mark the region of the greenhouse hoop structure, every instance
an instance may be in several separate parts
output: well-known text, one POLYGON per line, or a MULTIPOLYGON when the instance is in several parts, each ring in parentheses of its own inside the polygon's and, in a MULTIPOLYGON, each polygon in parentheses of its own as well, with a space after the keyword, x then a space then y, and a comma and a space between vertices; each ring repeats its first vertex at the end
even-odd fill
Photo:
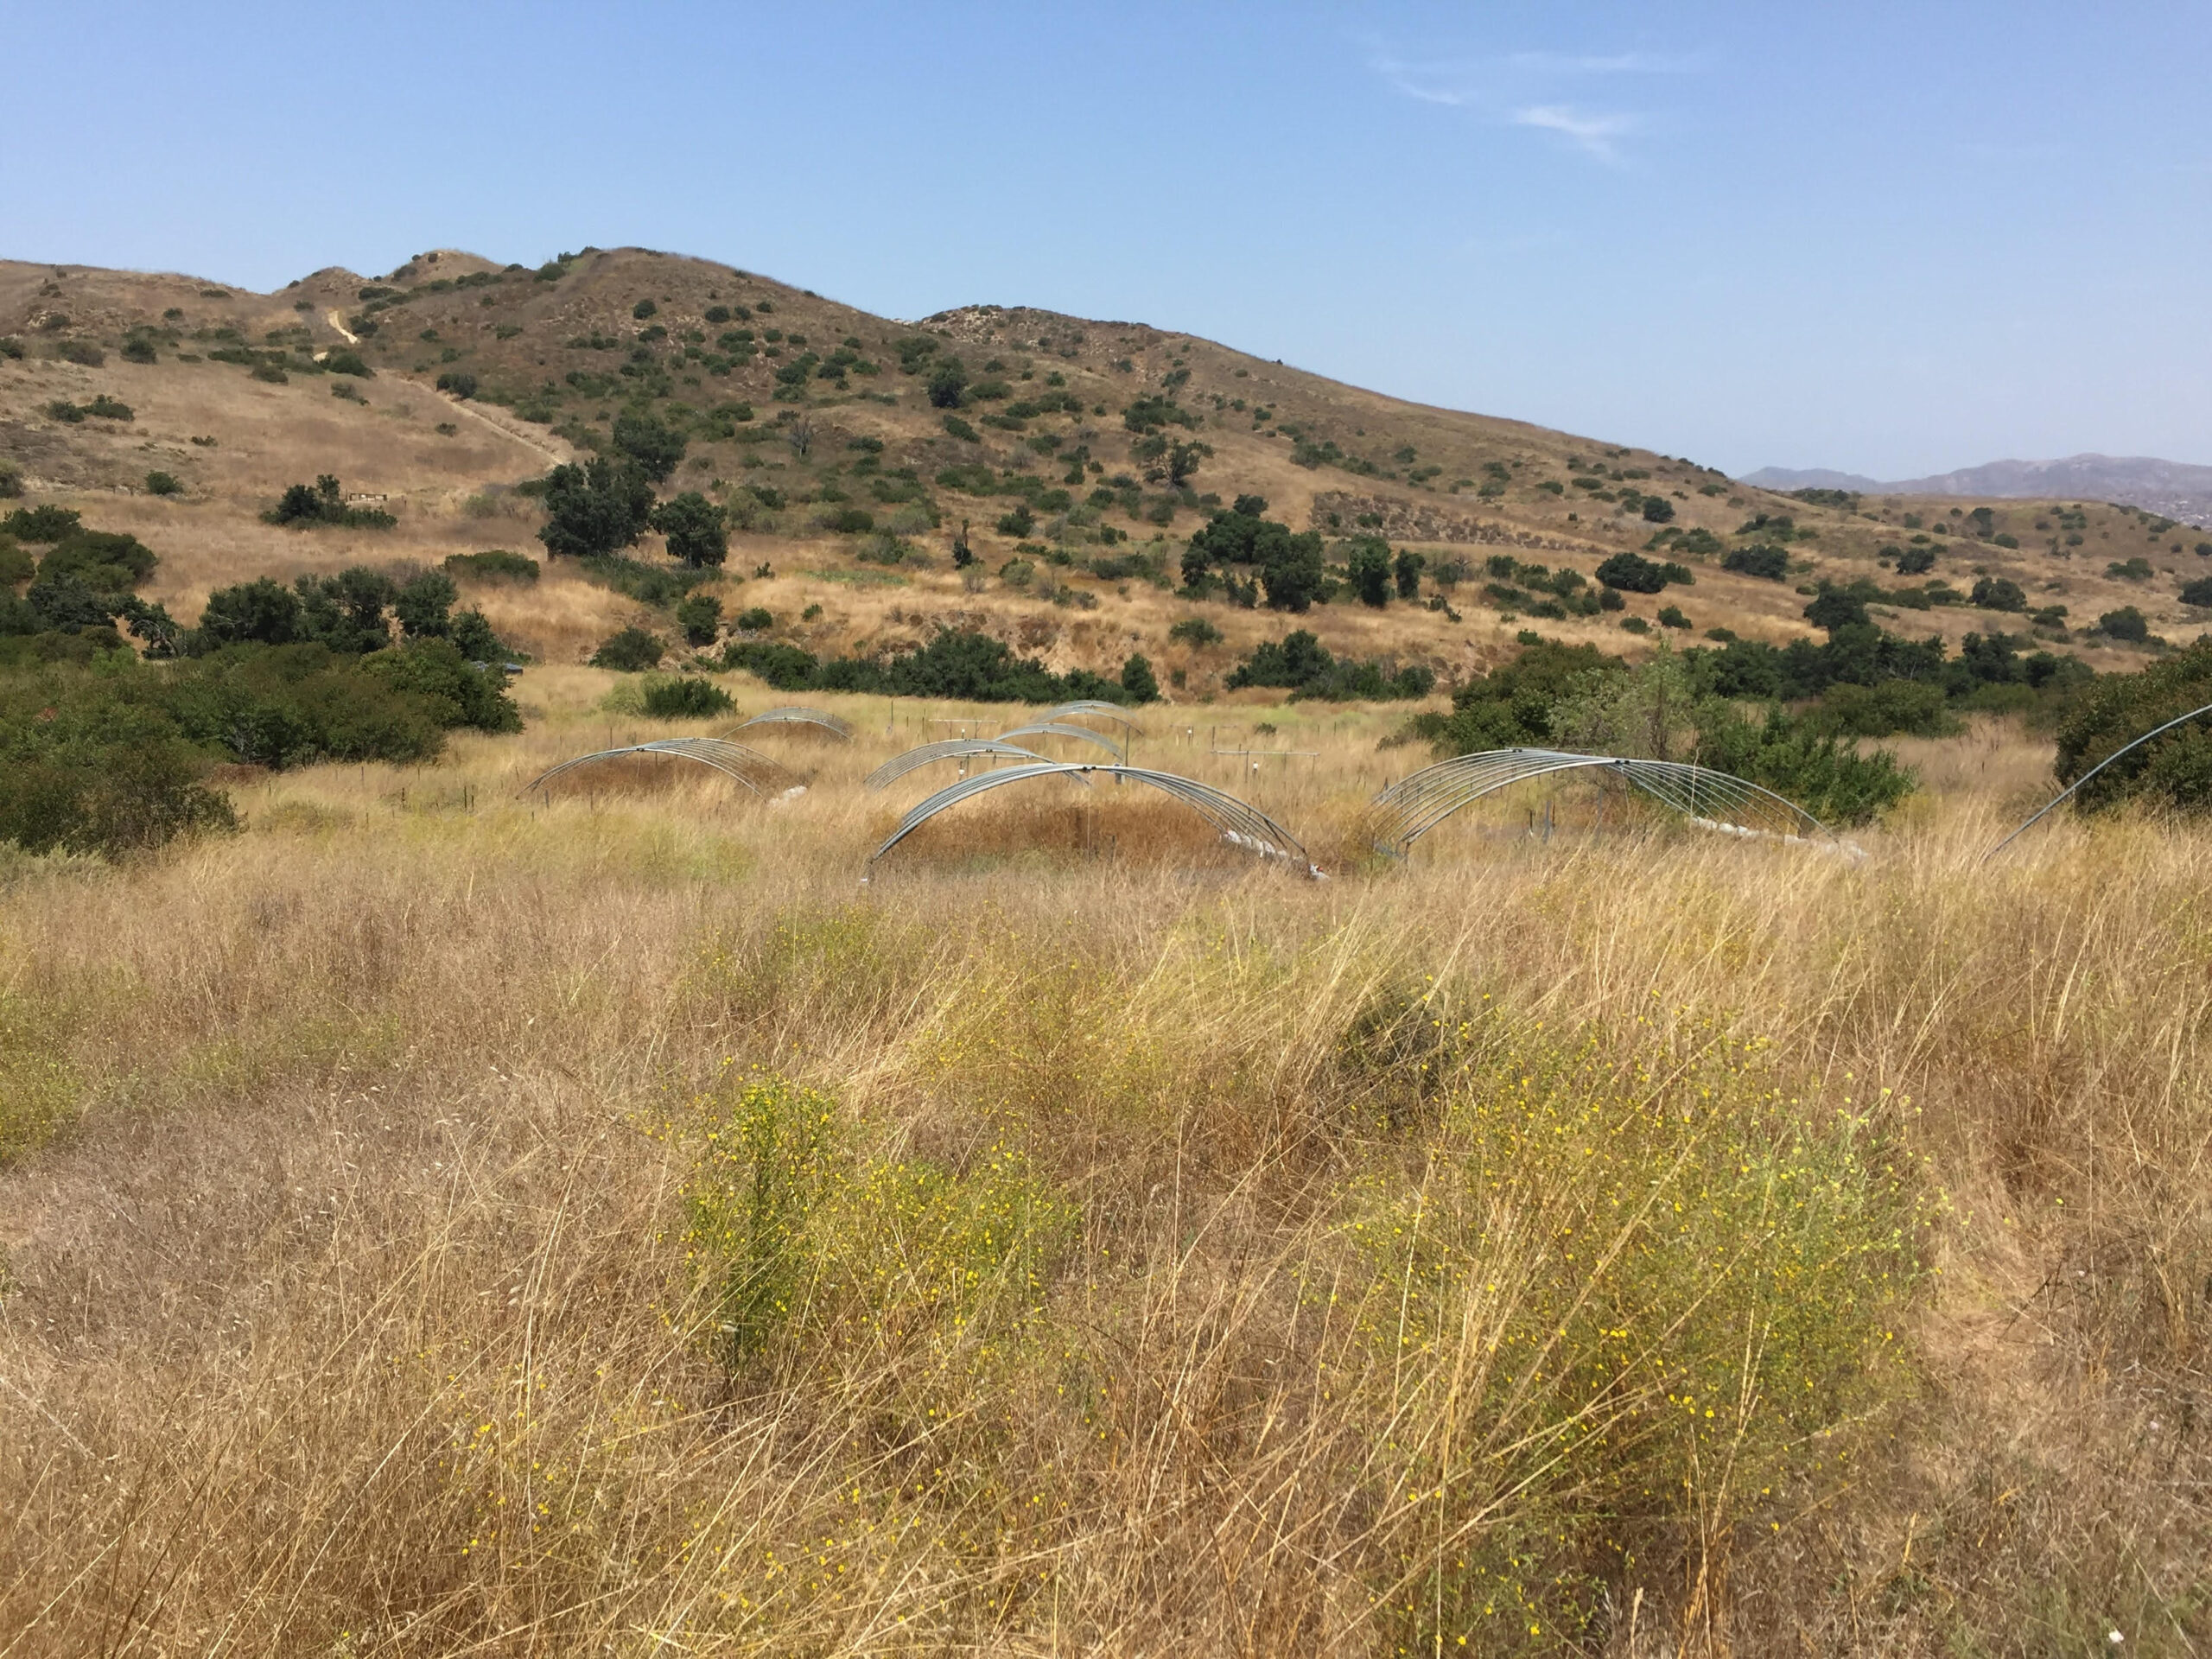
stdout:
POLYGON ((753 715, 719 735, 726 739, 750 727, 777 724, 798 724, 816 727, 830 732, 842 740, 850 741, 853 729, 848 721, 829 712, 801 706, 792 706, 770 709, 753 715))
POLYGON ((1582 771, 1632 788, 1677 811, 1696 826, 1725 834, 1820 845, 1859 855, 1856 847, 1840 841, 1813 816, 1778 794, 1729 773, 1684 763, 1521 748, 1477 753, 1446 760, 1412 774, 1381 791, 1371 804, 1367 833, 1376 850, 1394 858, 1405 858, 1414 841, 1464 807, 1497 791, 1542 777, 1582 771))
POLYGON ((1117 761, 1127 760, 1124 747, 1115 743, 1111 739, 1090 728, 1046 719, 1008 729, 998 734, 1001 741, 1025 736, 1044 735, 1077 739, 1096 745, 1115 756, 1117 761))
POLYGON ((1143 735, 1143 728, 1128 715, 1122 705, 1100 699, 1085 699, 1065 703, 1044 711, 1037 717, 1039 721, 1050 722, 1072 717, 1089 715, 1106 718, 1116 721, 1139 735, 1143 735))
POLYGON ((948 785, 910 809, 892 835, 871 855, 871 863, 880 859, 912 832, 948 809, 999 787, 1047 777, 1071 777, 1087 782, 1094 773, 1149 785, 1190 806, 1228 842, 1262 856, 1296 863, 1316 880, 1323 877, 1295 836, 1258 809, 1217 788, 1176 774, 1117 765, 1041 762, 976 774, 948 785))
POLYGON ((616 747, 578 756, 548 769, 518 792, 525 795, 573 769, 629 756, 664 756, 695 761, 734 779, 759 796, 786 796, 804 788, 804 779, 773 760, 744 746, 719 738, 678 737, 616 747))
POLYGON ((947 739, 918 747, 888 760, 864 779, 865 788, 878 791, 909 772, 943 760, 984 757, 1012 759, 1032 763, 1053 764, 1048 757, 1022 747, 995 739, 947 739))
POLYGON ((2077 792, 2106 767, 2168 731, 2212 712, 2212 704, 2207 704, 2164 722, 2129 742, 2094 766, 1986 852, 1981 861, 1986 861, 2077 792))

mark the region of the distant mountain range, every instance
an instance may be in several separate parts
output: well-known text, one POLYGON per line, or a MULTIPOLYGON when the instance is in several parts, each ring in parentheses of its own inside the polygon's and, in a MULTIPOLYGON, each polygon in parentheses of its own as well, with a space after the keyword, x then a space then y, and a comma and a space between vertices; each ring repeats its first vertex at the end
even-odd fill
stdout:
POLYGON ((1832 470, 1766 467, 1744 476, 1742 482, 1775 491, 1820 488, 1842 489, 1871 495, 1929 495, 2092 500, 2137 506, 2196 525, 2212 524, 2212 467, 2145 457, 2117 457, 2085 454, 2053 461, 2005 460, 1916 480, 1885 481, 1832 470))

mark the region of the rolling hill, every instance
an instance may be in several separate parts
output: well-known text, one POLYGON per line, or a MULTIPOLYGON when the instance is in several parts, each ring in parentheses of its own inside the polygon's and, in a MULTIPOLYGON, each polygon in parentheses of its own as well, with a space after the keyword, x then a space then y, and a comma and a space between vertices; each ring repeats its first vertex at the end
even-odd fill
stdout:
POLYGON ((2002 461, 1916 480, 1886 482, 1827 469, 1764 468, 1746 475, 1743 481, 1762 488, 1785 492, 1808 487, 1838 489, 1866 494, 1958 496, 1987 499, 2100 499, 2143 509, 2201 527, 2212 524, 2212 467, 2146 457, 2119 457, 2084 453, 2056 461, 2002 461))
MULTIPOLYGON (((1229 669, 1255 645, 1303 625, 1339 654, 1428 666, 1449 682, 1502 658, 1524 629, 1637 652, 1668 626, 1780 641, 1808 634, 1804 598, 1823 582, 1870 581, 1899 600, 1875 614, 1899 632, 1945 637, 2028 626, 2105 667, 2139 659, 2087 625, 2127 604, 2177 641, 2202 626, 2177 596, 2209 548, 2166 517, 2082 500, 1776 494, 1680 459, 1495 417, 1410 404, 1160 327, 981 304, 900 323, 731 266, 638 249, 588 250, 531 267, 435 250, 377 277, 328 268, 264 295, 185 276, 0 262, 0 446, 29 500, 78 506, 92 524, 136 533, 162 556, 144 593, 188 623, 213 587, 365 563, 399 568, 496 546, 540 555, 532 480, 607 446, 618 416, 647 411, 685 440, 666 492, 698 491, 728 512, 732 551, 715 587, 725 618, 765 609, 768 635, 823 654, 906 648, 947 625, 983 629, 1060 668, 1114 670, 1130 652, 1147 653, 1173 698, 1219 696, 1229 669), (1318 531, 1340 578, 1353 537, 1378 537, 1425 561, 1412 600, 1361 605, 1345 590, 1298 618, 1178 593, 1180 553, 1216 509, 1252 495, 1293 531, 1318 531), (259 516, 288 486, 327 474, 397 518, 391 529, 279 529, 259 516), (1605 559, 1637 550, 1694 578, 1600 611, 1589 582, 1605 559), (1960 603, 1984 576, 2018 588, 2011 613, 1960 603), (153 472, 177 480, 175 494, 149 493, 153 472)), ((559 560, 539 582, 469 589, 504 638, 540 659, 575 662, 625 625, 677 639, 671 616, 559 560)))

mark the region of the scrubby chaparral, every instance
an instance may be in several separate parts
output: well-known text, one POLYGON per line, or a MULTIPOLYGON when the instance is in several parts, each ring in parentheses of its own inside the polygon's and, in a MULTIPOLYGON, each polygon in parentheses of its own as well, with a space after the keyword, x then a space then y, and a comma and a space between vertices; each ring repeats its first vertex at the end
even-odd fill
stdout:
POLYGON ((587 249, 532 266, 429 251, 378 278, 330 268, 265 296, 174 276, 0 264, 0 1656, 832 1655, 2182 1655, 2212 1650, 2212 1111, 2205 867, 2212 732, 2186 718, 1993 859, 1999 836, 2141 733, 2212 702, 2212 540, 2152 505, 1758 488, 1688 460, 1382 397, 1177 331, 982 305, 899 323, 750 272, 638 249, 587 249), (1537 747, 1718 768, 1811 812, 1845 842, 1718 833, 1578 773, 1499 790, 1385 857, 1374 797, 1434 760, 1537 747), (971 749, 867 783, 894 755, 960 737, 1196 779, 1269 815, 1312 859, 1265 858, 1135 779, 1040 773, 960 801, 871 861, 910 807, 986 759, 971 749), (788 703, 819 705, 846 728, 741 721, 788 703))
POLYGON ((1454 819, 1396 868, 1357 855, 1361 804, 1419 762, 1388 709, 1269 708, 1262 736, 1153 709, 1136 758, 1235 787, 1299 830, 1335 879, 1319 884, 1204 842, 1168 804, 1053 780, 950 813, 871 868, 865 858, 904 804, 861 789, 867 771, 964 710, 824 696, 858 736, 762 736, 811 786, 778 803, 643 760, 532 803, 514 791, 566 755, 673 728, 602 713, 605 672, 531 670, 521 735, 460 732, 435 767, 323 766, 235 785, 245 830, 113 865, 56 856, 9 864, 0 1038, 0 1653, 2006 1653, 2194 1651, 2207 1637, 2207 1097, 2202 830, 2149 817, 2057 822, 1987 868, 1978 859, 2046 779, 2050 752, 2000 720, 1902 746, 1927 788, 1860 839, 1864 862, 1573 810, 1541 840, 1533 796, 1454 819))

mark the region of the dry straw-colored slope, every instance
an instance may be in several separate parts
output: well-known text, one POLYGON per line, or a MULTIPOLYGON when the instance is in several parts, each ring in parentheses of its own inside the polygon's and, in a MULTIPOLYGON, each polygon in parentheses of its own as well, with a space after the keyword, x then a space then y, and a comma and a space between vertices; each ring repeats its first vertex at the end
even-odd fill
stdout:
POLYGON ((769 804, 699 769, 586 778, 542 806, 513 794, 559 757, 658 729, 595 711, 609 676, 543 668, 524 677, 525 734, 464 739, 433 769, 322 768, 242 786, 248 831, 123 868, 10 865, 0 1023, 0 1129, 54 1136, 0 1173, 0 1652, 35 1653, 1910 1653, 2200 1650, 2207 1620, 2207 1100, 2201 830, 2148 822, 2056 826, 1991 868, 1977 857, 2037 787, 2048 754, 1996 727, 1919 752, 1937 791, 1867 842, 1864 864, 1567 810, 1543 843, 1518 799, 1435 833, 1400 870, 1346 855, 1361 802, 1413 762, 1368 715, 1269 709, 1274 735, 1151 729, 1138 758, 1244 785, 1321 850, 1330 882, 1203 856, 1135 791, 1051 784, 973 804, 868 874, 864 855, 928 779, 874 796, 857 779, 939 721, 1018 713, 849 702, 855 742, 764 735, 814 786, 769 804), (1214 747, 1316 749, 1309 761, 1216 756, 1214 747), (731 1293, 734 1261, 773 1269, 731 1293))
MULTIPOLYGON (((166 559, 148 592, 188 620, 211 587, 260 575, 432 562, 473 547, 535 548, 536 510, 512 493, 649 383, 618 375, 644 332, 666 381, 658 407, 753 407, 732 439, 696 438, 672 485, 741 504, 747 482, 768 484, 792 502, 737 536, 721 592, 726 614, 765 605, 785 636, 819 652, 898 650, 944 626, 981 626, 1063 669, 1116 670, 1132 649, 1149 654, 1181 701, 1218 694, 1230 665, 1291 622, 1217 603, 1203 607, 1227 642, 1196 652, 1167 638, 1192 606, 1144 582, 1063 571, 1064 601, 1000 577, 1019 543, 995 526, 1010 501, 936 484, 944 467, 978 461, 1059 484, 1066 455, 1082 448, 1096 465, 1071 494, 1144 473, 1121 414, 1136 397, 1167 393, 1201 419, 1192 435, 1211 447, 1192 487, 1224 500, 1256 493, 1293 528, 1352 534, 1369 518, 1396 545, 1478 568, 1451 596, 1462 620, 1414 606, 1328 605, 1300 620, 1338 653, 1427 663, 1449 680, 1507 656, 1529 620, 1483 599, 1482 561, 1497 553, 1591 575, 1603 557, 1649 540, 1639 508, 1569 482, 1665 497, 1681 527, 1726 541, 1758 513, 1789 515, 1804 531, 1786 583, 1723 571, 1713 554, 1687 556, 1697 584, 1629 600, 1634 617, 1679 604, 1693 626, 1780 642, 1809 634, 1800 590, 1820 580, 1897 582, 1878 553, 1930 531, 1945 548, 1935 573, 1965 591, 1983 574, 2018 582, 2032 606, 2066 605, 2075 651, 2101 668, 2133 666, 2140 657, 2078 633, 2104 612, 2133 603, 2176 641, 2202 629, 2177 589, 2202 571, 2196 533, 2093 502, 2072 531, 2054 503, 1996 501, 1982 539, 1960 532, 1970 500, 1867 500, 1855 512, 1769 495, 1681 460, 1495 417, 1410 404, 1182 333, 986 305, 903 324, 717 264, 632 249, 589 251, 556 266, 557 282, 453 251, 420 255, 383 280, 324 270, 272 296, 245 294, 188 278, 0 262, 0 331, 28 344, 23 361, 0 360, 0 451, 23 467, 32 492, 139 534, 166 559), (980 425, 975 444, 949 436, 918 377, 899 372, 899 342, 924 336, 1020 399, 1065 391, 1080 407, 1032 418, 1020 433, 980 425), (378 378, 343 383, 365 402, 334 398, 323 376, 270 386, 203 356, 220 329, 256 347, 275 336, 334 350, 370 308, 362 295, 394 295, 359 345, 378 378), (933 496, 939 523, 908 537, 921 556, 887 570, 862 560, 859 539, 822 529, 828 490, 868 505, 871 479, 908 467, 933 496), (375 537, 276 532, 255 517, 286 484, 327 473, 387 499, 399 528, 375 537), (773 372, 803 348, 821 356, 849 339, 879 373, 810 382, 804 406, 775 404, 773 372), (707 364, 724 328, 707 311, 743 303, 760 353, 719 373, 707 364), (46 406, 105 391, 135 407, 131 424, 55 423, 46 406), (782 442, 741 442, 801 406, 814 439, 804 456, 782 442), (124 362, 114 347, 134 326, 167 330, 155 365, 124 362), (442 396, 429 384, 442 372, 467 372, 514 406, 442 396), (1297 464, 1300 442, 1331 445, 1369 470, 1297 464), (950 569, 950 545, 964 523, 982 564, 969 581, 950 569), (106 363, 86 368, 54 356, 65 341, 105 342, 106 363), (140 493, 156 467, 181 479, 186 494, 160 501, 140 493), (2115 579, 2107 567, 2139 556, 2150 574, 2115 579)), ((576 663, 618 626, 656 620, 601 588, 556 582, 529 594, 470 594, 522 650, 576 663)), ((1908 636, 2025 629, 2023 617, 1962 607, 1878 613, 1908 636)), ((1174 563, 1205 510, 1180 505, 1165 526, 1109 506, 1101 522, 1174 563)), ((1649 647, 1611 615, 1537 622, 1545 633, 1638 654, 1649 647)), ((1130 550, 1094 545, 1077 529, 1077 555, 1130 550)), ((965 410, 973 424, 1005 402, 965 410)))

